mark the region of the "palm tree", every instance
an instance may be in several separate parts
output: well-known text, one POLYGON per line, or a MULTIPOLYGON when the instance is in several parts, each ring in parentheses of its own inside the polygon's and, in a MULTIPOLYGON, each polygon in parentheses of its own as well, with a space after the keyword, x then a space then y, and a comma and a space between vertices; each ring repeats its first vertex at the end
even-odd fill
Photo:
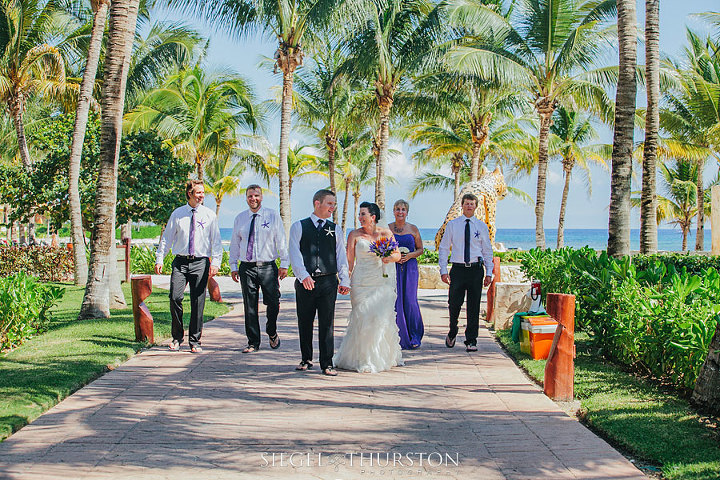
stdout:
POLYGON ((26 102, 35 95, 39 95, 52 98, 64 93, 65 81, 65 61, 60 51, 50 44, 55 32, 53 21, 60 11, 60 5, 55 0, 0 0, 0 51, 2 55, 0 62, 0 101, 7 109, 13 121, 17 137, 22 164, 29 168, 32 163, 26 139, 23 118, 26 102))
POLYGON ((288 154, 290 138, 294 74, 296 69, 303 64, 304 53, 303 44, 310 42, 312 33, 330 24, 331 18, 336 14, 345 21, 357 13, 352 10, 356 2, 344 2, 340 0, 217 0, 205 2, 198 2, 190 0, 177 0, 185 9, 199 14, 214 24, 237 36, 253 30, 258 30, 272 35, 278 42, 278 47, 275 53, 275 65, 283 74, 281 112, 281 125, 279 151, 279 189, 280 213, 287 233, 290 227, 291 215, 290 194, 289 189, 288 154))
POLYGON ((660 92, 659 87, 660 76, 659 55, 659 0, 646 0, 645 17, 645 41, 647 109, 644 148, 644 157, 642 165, 642 198, 640 234, 640 252, 644 254, 652 254, 657 252, 657 222, 655 218, 657 206, 656 179, 657 147, 660 118, 659 111, 660 92))
POLYGON ((163 86, 148 93, 137 108, 125 115, 125 126, 128 131, 153 129, 169 141, 175 155, 185 159, 195 165, 197 178, 203 181, 205 162, 228 157, 237 144, 237 130, 241 128, 256 129, 260 120, 248 83, 237 74, 207 74, 198 64, 191 68, 179 70, 167 78, 163 86))
POLYGON ((216 216, 219 216, 220 207, 225 196, 234 196, 240 193, 240 189, 241 177, 245 167, 241 161, 234 160, 230 157, 224 157, 215 159, 208 163, 206 171, 205 182, 205 188, 207 193, 213 195, 216 205, 216 216))
MULTIPOLYGON (((309 176, 325 176, 329 175, 325 171, 321 170, 321 158, 314 154, 305 151, 314 147, 310 145, 299 145, 288 150, 288 192, 291 195, 294 182, 301 178, 309 176)), ((273 152, 266 157, 262 167, 264 171, 259 172, 266 178, 269 186, 269 179, 280 176, 279 159, 279 155, 273 152)))
MULTIPOLYGON (((354 123, 352 117, 356 91, 353 85, 346 79, 336 80, 338 69, 344 60, 340 48, 329 45, 328 50, 320 50, 314 58, 313 68, 298 76, 295 95, 296 111, 302 122, 315 131, 324 143, 328 158, 328 174, 330 181, 330 190, 335 192, 337 188, 335 180, 336 160, 339 139, 354 123)), ((338 210, 334 210, 333 215, 333 221, 337 223, 338 210)))
MULTIPOLYGON (((338 168, 340 183, 339 191, 344 191, 344 198, 341 225, 342 230, 346 233, 347 216, 349 204, 349 198, 352 192, 356 178, 368 174, 365 170, 375 163, 368 139, 368 131, 359 133, 347 132, 338 138, 338 168)), ((366 180, 361 180, 360 183, 364 182, 366 180)))
MULTIPOLYGON (((664 183, 665 196, 658 196, 658 204, 656 212, 657 224, 664 221, 680 226, 683 236, 681 251, 687 251, 687 237, 691 228, 693 219, 697 216, 698 208, 696 185, 698 170, 698 162, 681 159, 677 159, 671 167, 661 162, 660 169, 664 183)), ((641 198, 634 197, 631 204, 635 208, 640 208, 642 203, 641 198)))
MULTIPOLYGON (((69 198, 74 261, 75 284, 80 285, 87 283, 87 265, 79 190, 79 177, 81 158, 86 129, 98 65, 101 55, 102 43, 110 0, 91 0, 93 15, 92 28, 87 56, 78 98, 69 162, 69 198)), ((140 93, 146 89, 167 73, 169 65, 183 61, 195 47, 199 39, 197 34, 181 25, 172 25, 154 24, 144 38, 138 34, 134 43, 128 75, 126 99, 126 109, 133 107, 140 93)))
POLYGON ((630 198, 632 167, 632 155, 636 101, 637 35, 636 8, 634 0, 618 0, 618 28, 619 66, 612 159, 611 192, 609 211, 608 246, 608 254, 617 257, 630 254, 630 198))
POLYGON ((115 208, 117 197, 117 174, 120 142, 122 134, 122 127, 127 70, 131 55, 137 17, 139 0, 113 0, 110 9, 110 24, 103 82, 100 153, 96 199, 91 245, 91 252, 87 284, 79 318, 110 318, 110 298, 108 273, 115 267, 114 254, 115 208))
POLYGON ((557 153, 561 158, 563 167, 564 183, 558 223, 557 243, 556 248, 561 249, 564 245, 564 222, 571 176, 575 167, 580 167, 586 175, 589 195, 591 191, 591 183, 589 163, 593 162, 607 168, 606 160, 610 158, 611 150, 610 145, 587 145, 587 142, 597 138, 598 134, 592 125, 588 116, 582 115, 561 106, 555 112, 553 123, 550 129, 551 135, 556 137, 557 147, 557 153))
POLYGON ((545 203, 549 133, 554 111, 562 103, 596 111, 605 122, 610 119, 612 108, 604 88, 614 80, 616 75, 613 68, 590 69, 601 53, 601 45, 615 34, 610 24, 616 12, 616 0, 574 0, 552 1, 520 0, 514 3, 512 13, 502 11, 502 2, 492 0, 484 1, 450 0, 448 10, 450 23, 466 32, 460 44, 449 51, 445 59, 453 71, 476 74, 504 85, 521 86, 527 93, 540 120, 536 209, 536 243, 538 247, 546 246, 543 222, 545 203))
POLYGON ((388 161, 389 141, 389 123, 396 92, 406 78, 420 69, 434 50, 442 31, 440 17, 442 11, 430 0, 375 0, 368 2, 364 18, 355 31, 351 33, 352 40, 347 43, 349 57, 341 69, 344 74, 354 78, 367 80, 373 85, 378 106, 379 122, 377 129, 377 148, 375 200, 382 211, 385 207, 385 167, 388 161))
POLYGON ((720 159, 720 137, 719 133, 720 113, 718 107, 720 100, 720 57, 716 52, 720 50, 720 45, 709 38, 703 39, 688 29, 687 36, 689 44, 680 63, 666 62, 677 87, 666 95, 668 106, 660 112, 662 128, 685 143, 707 151, 707 155, 698 157, 697 191, 698 195, 698 220, 695 250, 702 250, 704 246, 704 226, 703 173, 706 160, 710 155, 720 159))

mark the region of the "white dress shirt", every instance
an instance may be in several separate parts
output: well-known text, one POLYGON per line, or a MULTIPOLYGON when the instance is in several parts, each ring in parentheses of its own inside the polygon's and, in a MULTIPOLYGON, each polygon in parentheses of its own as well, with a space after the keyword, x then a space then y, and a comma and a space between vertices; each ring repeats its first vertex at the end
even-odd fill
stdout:
MULTIPOLYGON (((292 224, 289 234, 289 257, 292 268, 295 275, 301 282, 306 278, 310 276, 305 267, 303 258, 300 249, 300 242, 302 235, 302 226, 300 220, 292 224)), ((340 286, 346 287, 350 287, 349 271, 342 229, 336 223, 335 227, 336 247, 336 261, 338 272, 340 286)), ((313 213, 310 217, 314 225, 317 225, 319 218, 313 213)), ((328 221, 323 218, 323 222, 328 221)))
POLYGON ((254 213, 249 209, 238 214, 235 219, 230 246, 229 255, 230 268, 232 272, 238 271, 238 261, 265 262, 274 261, 279 257, 281 261, 280 268, 287 268, 289 261, 284 227, 281 218, 277 212, 269 208, 261 207, 256 213, 254 228, 255 233, 252 258, 247 260, 247 251, 250 226, 254 213))
MULTIPOLYGON (((223 249, 216 214, 208 208, 200 204, 195 209, 195 256, 212 258, 212 266, 220 267, 223 253, 223 249)), ((176 255, 188 255, 190 224, 192 213, 190 205, 186 204, 174 210, 167 223, 156 253, 156 264, 162 265, 166 253, 170 250, 176 255)))
MULTIPOLYGON (((461 215, 448 223, 438 249, 440 271, 441 275, 448 273, 448 256, 451 250, 450 263, 464 263, 465 228, 467 216, 461 215)), ((489 237, 489 231, 487 225, 482 221, 473 216, 470 220, 470 264, 482 260, 485 270, 485 276, 493 276, 493 252, 489 237)))

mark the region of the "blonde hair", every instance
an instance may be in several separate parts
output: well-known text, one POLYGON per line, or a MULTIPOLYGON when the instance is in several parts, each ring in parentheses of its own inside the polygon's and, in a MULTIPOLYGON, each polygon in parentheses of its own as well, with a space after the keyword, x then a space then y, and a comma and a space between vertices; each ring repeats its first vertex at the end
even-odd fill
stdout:
POLYGON ((407 212, 409 212, 409 204, 406 200, 402 199, 398 199, 394 204, 393 209, 401 205, 405 207, 407 212))

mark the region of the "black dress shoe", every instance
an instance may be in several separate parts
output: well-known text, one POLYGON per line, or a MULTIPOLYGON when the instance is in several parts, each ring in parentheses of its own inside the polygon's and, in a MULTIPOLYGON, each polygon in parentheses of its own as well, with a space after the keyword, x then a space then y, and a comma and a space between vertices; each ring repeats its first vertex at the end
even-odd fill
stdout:
POLYGON ((445 342, 446 347, 449 348, 453 348, 455 345, 456 340, 456 336, 451 337, 449 333, 446 337, 445 342))

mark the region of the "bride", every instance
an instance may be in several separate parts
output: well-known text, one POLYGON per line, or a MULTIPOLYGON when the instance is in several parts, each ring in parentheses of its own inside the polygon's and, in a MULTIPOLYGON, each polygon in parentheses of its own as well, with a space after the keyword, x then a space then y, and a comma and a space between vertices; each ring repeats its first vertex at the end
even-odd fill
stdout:
POLYGON ((333 359, 334 365, 339 368, 361 372, 374 373, 387 370, 394 366, 403 365, 398 328, 395 321, 396 284, 394 263, 400 259, 401 255, 397 248, 389 257, 380 258, 369 250, 371 243, 383 237, 394 239, 391 230, 376 225, 381 213, 377 204, 363 201, 359 209, 359 220, 361 228, 354 230, 349 234, 347 244, 347 257, 351 272, 351 310, 348 320, 348 326, 341 345, 333 359))

